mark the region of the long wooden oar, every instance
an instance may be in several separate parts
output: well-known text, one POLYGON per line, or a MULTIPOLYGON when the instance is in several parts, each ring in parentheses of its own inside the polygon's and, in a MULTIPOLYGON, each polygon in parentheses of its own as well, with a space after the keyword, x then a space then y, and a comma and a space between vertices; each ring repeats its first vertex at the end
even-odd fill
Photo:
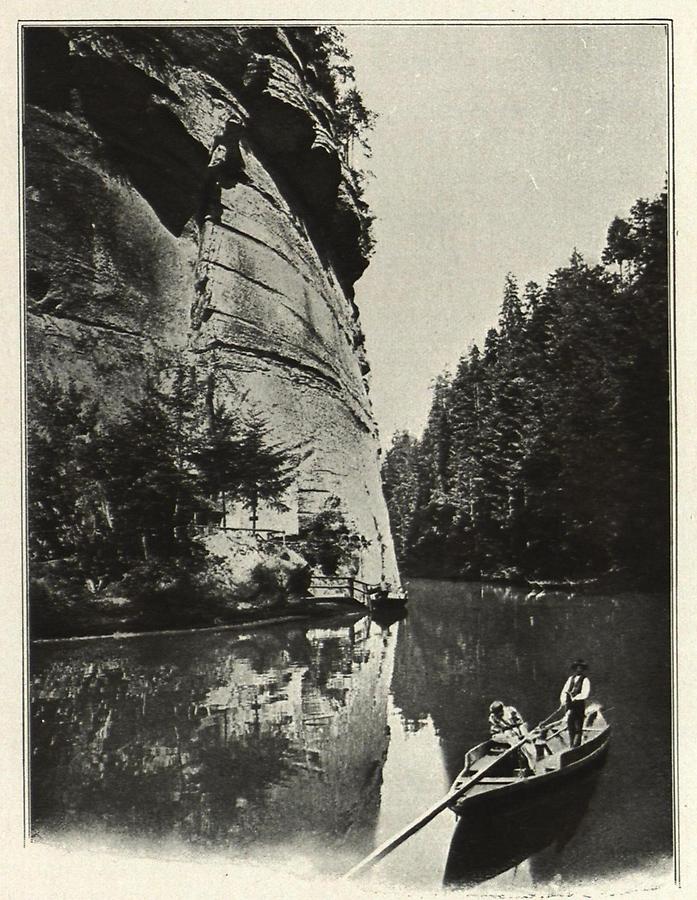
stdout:
POLYGON ((504 758, 515 752, 526 742, 546 725, 547 721, 558 712, 559 708, 552 715, 547 717, 534 729, 518 742, 497 756, 494 761, 479 771, 461 787, 456 790, 451 790, 440 800, 420 816, 369 854, 350 869, 342 878, 346 879, 352 878, 381 859, 422 828, 453 802, 461 797, 484 778, 487 773, 504 758))

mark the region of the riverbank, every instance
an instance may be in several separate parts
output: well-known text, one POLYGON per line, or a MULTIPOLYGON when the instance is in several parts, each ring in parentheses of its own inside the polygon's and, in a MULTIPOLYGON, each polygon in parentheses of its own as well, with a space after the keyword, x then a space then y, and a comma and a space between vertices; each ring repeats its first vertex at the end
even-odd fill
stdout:
POLYGON ((628 572, 606 572, 593 577, 562 577, 550 578, 526 576, 514 571, 481 574, 481 577, 466 577, 457 574, 449 575, 434 575, 430 570, 416 571, 403 569, 406 579, 435 580, 457 584, 486 584, 494 586, 519 588, 534 592, 547 591, 557 591, 573 593, 596 593, 635 591, 653 591, 668 590, 670 582, 659 573, 654 580, 628 572))
POLYGON ((363 617, 366 613, 365 607, 350 601, 333 602, 319 601, 309 598, 307 600, 283 606, 277 610, 267 609, 265 613, 252 618, 240 617, 235 621, 183 628, 169 628, 141 631, 113 631, 107 633, 35 638, 30 642, 37 645, 107 639, 119 640, 146 637, 243 630, 318 619, 329 620, 363 617))
POLYGON ((275 617, 296 609, 309 614, 310 566, 304 557, 292 549, 250 536, 212 535, 196 556, 165 559, 151 558, 130 566, 125 573, 107 578, 86 577, 70 560, 57 560, 47 564, 29 564, 30 631, 32 639, 47 639, 183 629, 241 623, 275 617))
POLYGON ((168 592, 154 593, 147 598, 65 596, 55 597, 51 611, 43 609, 40 618, 30 607, 30 635, 32 644, 64 640, 82 640, 101 637, 128 637, 143 634, 161 634, 257 626, 281 622, 332 617, 338 614, 366 615, 366 606, 349 599, 335 601, 316 598, 308 594, 298 597, 282 597, 269 602, 268 598, 254 602, 243 602, 230 597, 190 594, 181 583, 170 588, 168 592))

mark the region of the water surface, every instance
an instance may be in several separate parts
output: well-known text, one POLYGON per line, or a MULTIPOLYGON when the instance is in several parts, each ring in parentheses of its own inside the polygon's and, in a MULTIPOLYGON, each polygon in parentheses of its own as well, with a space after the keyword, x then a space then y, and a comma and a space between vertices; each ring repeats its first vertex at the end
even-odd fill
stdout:
POLYGON ((249 629, 40 644, 32 648, 32 828, 35 840, 124 848, 127 852, 262 861, 274 868, 338 875, 442 796, 459 770, 465 750, 485 737, 488 705, 494 698, 515 704, 533 724, 555 709, 570 660, 580 655, 590 661, 593 696, 608 707, 614 738, 603 770, 520 814, 460 823, 447 811, 380 863, 371 877, 377 882, 430 890, 475 891, 477 883, 502 890, 534 887, 541 892, 641 872, 648 885, 662 883, 670 872, 672 847, 670 725, 669 613, 667 597, 656 595, 534 595, 518 589, 420 580, 411 585, 408 618, 389 626, 356 618, 249 629))

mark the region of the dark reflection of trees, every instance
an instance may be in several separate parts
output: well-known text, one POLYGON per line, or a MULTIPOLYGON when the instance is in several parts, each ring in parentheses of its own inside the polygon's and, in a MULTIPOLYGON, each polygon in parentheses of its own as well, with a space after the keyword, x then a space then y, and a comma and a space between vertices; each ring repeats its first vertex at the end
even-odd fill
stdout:
POLYGON ((231 830, 258 817, 258 811, 269 785, 278 781, 288 769, 283 756, 288 751, 289 741, 282 734, 276 733, 243 738, 229 747, 208 746, 203 748, 199 756, 199 765, 188 790, 195 813, 200 809, 205 810, 201 820, 192 822, 189 831, 189 836, 219 839, 230 834, 231 830))
POLYGON ((313 682, 319 686, 325 686, 330 677, 339 672, 349 674, 352 668, 352 648, 347 643, 336 638, 330 638, 325 640, 318 646, 313 659, 314 664, 311 670, 313 682))
MULTIPOLYGON (((158 838, 177 835, 188 841, 241 845, 261 839, 275 841, 305 829, 338 837, 352 828, 370 828, 375 821, 388 738, 385 732, 386 704, 353 703, 347 717, 332 725, 337 709, 347 707, 349 695, 374 697, 381 669, 362 670, 370 641, 349 626, 328 624, 320 631, 282 627, 236 636, 212 633, 35 648, 32 655, 32 823, 37 836, 65 827, 79 829, 95 827, 117 834, 158 838)), ((384 650, 379 632, 370 639, 377 649, 384 650)))
POLYGON ((245 651, 250 664, 258 674, 262 674, 278 664, 279 657, 283 654, 287 654, 289 663, 300 665, 305 665, 309 663, 312 650, 304 630, 300 628, 294 627, 289 629, 285 635, 270 630, 256 632, 253 640, 245 642, 245 651))
POLYGON ((538 855, 547 847, 556 858, 574 837, 586 813, 596 787, 597 772, 574 779, 573 783, 559 787, 534 801, 518 808, 481 810, 464 816, 458 821, 450 847, 443 881, 448 886, 477 884, 503 873, 530 858, 535 883, 543 883, 556 874, 556 870, 545 871, 536 863, 538 855))
POLYGON ((373 622, 379 627, 385 630, 389 630, 390 626, 406 618, 408 614, 407 607, 396 607, 398 608, 379 609, 373 610, 372 617, 373 622))
POLYGON ((394 699, 406 722, 416 728, 430 715, 441 741, 449 777, 454 778, 461 767, 465 750, 486 737, 488 706, 495 697, 516 705, 532 725, 554 710, 569 662, 579 654, 590 661, 594 696, 612 709, 613 737, 604 789, 606 803, 594 831, 584 832, 585 852, 604 870, 624 869, 631 855, 672 852, 670 736, 670 669, 668 599, 658 595, 571 595, 559 592, 538 596, 516 588, 416 580, 410 584, 409 618, 400 624, 393 682, 394 699), (613 848, 608 847, 607 834, 612 834, 613 848))

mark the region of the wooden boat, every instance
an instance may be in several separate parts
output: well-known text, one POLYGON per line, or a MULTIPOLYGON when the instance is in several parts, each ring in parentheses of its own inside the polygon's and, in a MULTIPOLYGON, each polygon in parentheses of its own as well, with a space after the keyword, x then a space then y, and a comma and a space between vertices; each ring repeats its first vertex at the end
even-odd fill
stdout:
POLYGON ((408 602, 408 596, 405 590, 393 591, 383 591, 376 589, 371 598, 371 608, 373 611, 392 610, 404 610, 408 602))
POLYGON ((484 769, 488 767, 487 773, 462 796, 453 800, 450 806, 459 815, 481 804, 528 802, 536 793, 558 786, 560 782, 571 778, 601 761, 608 748, 611 729, 599 706, 595 705, 588 708, 580 745, 571 749, 569 745, 568 732, 564 722, 558 722, 534 734, 532 738, 538 751, 534 772, 527 774, 517 753, 502 756, 500 763, 496 764, 497 757, 505 749, 490 739, 467 751, 464 767, 453 783, 452 792, 462 789, 484 769))
POLYGON ((599 766, 589 768, 549 791, 537 791, 524 804, 494 805, 489 808, 480 806, 465 810, 458 818, 451 842, 442 882, 450 887, 478 884, 509 870, 532 858, 531 868, 536 868, 535 857, 552 847, 555 861, 577 831, 587 813, 599 780, 599 766))

